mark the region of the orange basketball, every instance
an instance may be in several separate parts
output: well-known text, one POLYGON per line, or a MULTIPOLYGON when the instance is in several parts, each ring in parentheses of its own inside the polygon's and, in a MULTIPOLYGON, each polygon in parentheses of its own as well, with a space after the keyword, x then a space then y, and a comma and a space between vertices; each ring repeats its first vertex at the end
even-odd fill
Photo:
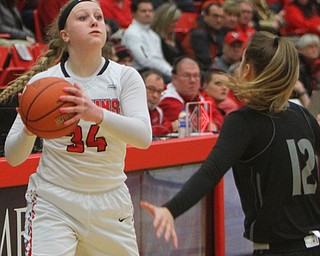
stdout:
POLYGON ((76 114, 64 113, 60 113, 60 108, 63 107, 74 106, 74 103, 60 101, 59 99, 61 95, 68 95, 68 93, 64 92, 63 88, 73 85, 64 79, 55 77, 48 77, 37 80, 28 85, 23 93, 19 107, 22 120, 26 127, 33 133, 39 137, 49 139, 58 138, 72 133, 77 125, 77 123, 74 123, 68 126, 64 126, 64 122, 74 116, 76 114))

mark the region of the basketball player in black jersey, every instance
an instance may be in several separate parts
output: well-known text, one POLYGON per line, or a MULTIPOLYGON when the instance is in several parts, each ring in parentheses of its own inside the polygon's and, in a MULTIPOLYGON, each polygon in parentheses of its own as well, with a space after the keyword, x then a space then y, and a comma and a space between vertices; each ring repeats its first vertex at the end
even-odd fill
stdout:
POLYGON ((216 144, 209 155, 200 168, 186 183, 180 192, 160 208, 147 202, 141 202, 141 206, 147 210, 154 218, 154 224, 158 238, 163 235, 167 242, 170 238, 177 248, 177 238, 174 227, 174 219, 186 211, 195 204, 211 190, 231 167, 234 173, 235 182, 238 189, 245 216, 245 229, 244 236, 253 242, 253 255, 320 256, 319 240, 320 234, 320 191, 316 157, 320 152, 320 131, 319 124, 305 108, 287 101, 298 78, 299 63, 295 47, 288 39, 275 36, 266 32, 256 32, 245 50, 239 70, 239 81, 232 88, 237 96, 245 100, 245 106, 227 116, 216 144))

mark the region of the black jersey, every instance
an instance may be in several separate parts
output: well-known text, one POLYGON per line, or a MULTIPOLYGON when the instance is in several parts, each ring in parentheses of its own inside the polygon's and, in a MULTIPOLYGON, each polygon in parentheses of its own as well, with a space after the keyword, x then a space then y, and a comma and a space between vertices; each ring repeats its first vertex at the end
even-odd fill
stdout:
POLYGON ((320 230, 320 193, 317 163, 315 155, 320 155, 320 129, 316 120, 306 109, 290 102, 288 108, 284 111, 274 114, 258 111, 245 107, 228 115, 225 120, 216 144, 207 158, 199 169, 184 186, 182 190, 172 199, 165 204, 175 218, 191 207, 215 186, 227 171, 232 167, 236 185, 238 189, 245 216, 244 226, 245 230, 244 236, 254 242, 263 243, 277 243, 305 237, 312 230, 320 230))

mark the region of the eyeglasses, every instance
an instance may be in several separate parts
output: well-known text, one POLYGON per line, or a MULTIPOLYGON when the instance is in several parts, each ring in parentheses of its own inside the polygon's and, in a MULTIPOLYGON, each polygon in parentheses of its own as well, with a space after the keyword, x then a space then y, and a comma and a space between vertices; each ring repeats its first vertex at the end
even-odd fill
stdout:
POLYGON ((152 13, 155 11, 152 9, 138 9, 137 11, 141 12, 142 13, 152 13))
POLYGON ((186 73, 184 74, 178 75, 177 73, 177 77, 178 76, 185 80, 189 80, 193 79, 196 80, 200 80, 201 76, 200 74, 190 74, 186 73))
POLYGON ((221 15, 213 13, 214 14, 208 15, 211 17, 217 19, 219 18, 222 19, 226 16, 222 15, 221 15))
POLYGON ((163 91, 163 89, 160 89, 158 90, 153 87, 149 86, 146 86, 146 88, 149 92, 154 93, 158 93, 156 94, 162 95, 163 91))

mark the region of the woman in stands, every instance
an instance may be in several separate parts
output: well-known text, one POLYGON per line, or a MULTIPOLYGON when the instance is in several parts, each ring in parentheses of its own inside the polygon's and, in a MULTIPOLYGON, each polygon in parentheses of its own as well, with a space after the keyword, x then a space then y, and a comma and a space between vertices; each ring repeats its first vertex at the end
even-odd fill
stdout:
POLYGON ((162 49, 165 59, 172 65, 175 59, 182 55, 183 53, 182 49, 176 37, 175 29, 177 22, 181 15, 181 12, 175 4, 168 3, 164 3, 158 7, 155 11, 153 22, 151 28, 160 36, 162 49))

